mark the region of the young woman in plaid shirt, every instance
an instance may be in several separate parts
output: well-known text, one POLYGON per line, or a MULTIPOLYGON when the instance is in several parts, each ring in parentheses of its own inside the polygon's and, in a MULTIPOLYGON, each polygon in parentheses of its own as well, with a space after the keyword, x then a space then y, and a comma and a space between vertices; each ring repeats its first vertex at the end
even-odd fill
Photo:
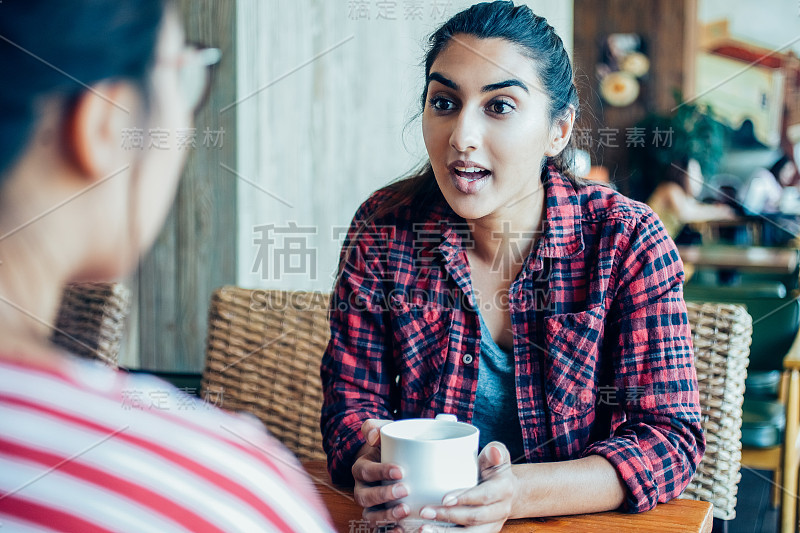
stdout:
POLYGON ((321 422, 333 480, 355 483, 355 495, 371 521, 401 521, 409 514, 406 505, 386 505, 406 494, 399 468, 379 463, 379 426, 388 420, 450 413, 481 428, 480 485, 443 505, 423 509, 423 517, 465 525, 471 531, 498 531, 508 518, 595 512, 620 508, 630 512, 645 511, 682 493, 704 452, 690 332, 682 292, 684 272, 673 242, 652 210, 607 188, 580 182, 569 174, 571 134, 579 106, 569 59, 552 27, 526 7, 503 1, 476 5, 453 17, 430 38, 421 126, 430 161, 419 174, 374 193, 356 213, 345 246, 331 306, 331 339, 321 367, 325 398, 321 422), (383 487, 382 480, 401 480, 383 487))

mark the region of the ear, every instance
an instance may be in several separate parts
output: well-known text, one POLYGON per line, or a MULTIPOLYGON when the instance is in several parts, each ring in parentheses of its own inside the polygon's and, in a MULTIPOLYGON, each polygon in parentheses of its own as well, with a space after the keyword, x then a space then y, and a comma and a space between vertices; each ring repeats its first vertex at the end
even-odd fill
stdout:
POLYGON ((66 121, 67 156, 82 176, 94 181, 109 175, 131 161, 134 156, 134 150, 125 150, 122 146, 123 136, 127 129, 134 127, 139 109, 139 92, 132 84, 125 82, 99 83, 80 95, 71 110, 66 121))
POLYGON ((551 132, 550 143, 545 151, 545 155, 549 157, 553 157, 561 153, 568 144, 575 120, 576 110, 571 104, 563 117, 556 119, 556 123, 552 125, 551 132))

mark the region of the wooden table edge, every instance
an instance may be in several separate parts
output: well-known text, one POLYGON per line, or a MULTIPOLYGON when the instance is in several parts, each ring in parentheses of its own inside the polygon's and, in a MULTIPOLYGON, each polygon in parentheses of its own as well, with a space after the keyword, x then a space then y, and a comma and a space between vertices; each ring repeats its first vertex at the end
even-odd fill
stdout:
MULTIPOLYGON (((504 533, 517 533, 571 531, 628 531, 626 522, 630 521, 630 531, 659 532, 663 531, 711 533, 713 525, 713 505, 709 502, 687 499, 679 499, 659 506, 656 510, 638 514, 625 514, 613 512, 535 519, 510 520, 503 528, 504 533), (685 515, 688 509, 698 510, 690 515, 695 518, 691 523, 680 522, 680 517, 685 515), (681 507, 683 512, 675 514, 672 510, 676 505, 681 507)), ((310 477, 325 506, 329 511, 338 532, 363 531, 352 526, 361 519, 360 507, 353 501, 351 489, 334 486, 330 481, 324 461, 303 461, 302 465, 310 477), (340 503, 339 509, 334 509, 329 505, 333 502, 340 503)))

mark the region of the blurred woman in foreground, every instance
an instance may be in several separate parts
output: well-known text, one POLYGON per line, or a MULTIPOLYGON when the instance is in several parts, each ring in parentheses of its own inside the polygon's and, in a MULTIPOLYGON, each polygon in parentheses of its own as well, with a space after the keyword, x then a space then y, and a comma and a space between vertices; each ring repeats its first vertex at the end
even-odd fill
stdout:
POLYGON ((219 52, 187 47, 175 8, 158 0, 82 0, 68 3, 28 0, 0 4, 0 217, 0 522, 4 531, 319 531, 329 531, 324 511, 295 459, 253 423, 211 409, 157 379, 124 375, 62 353, 48 341, 64 283, 77 281, 114 279, 128 273, 155 238, 174 198, 185 153, 177 150, 125 150, 121 142, 124 131, 188 128, 208 82, 207 67, 219 57, 219 52), (125 396, 152 397, 162 398, 158 408, 130 407, 125 396))

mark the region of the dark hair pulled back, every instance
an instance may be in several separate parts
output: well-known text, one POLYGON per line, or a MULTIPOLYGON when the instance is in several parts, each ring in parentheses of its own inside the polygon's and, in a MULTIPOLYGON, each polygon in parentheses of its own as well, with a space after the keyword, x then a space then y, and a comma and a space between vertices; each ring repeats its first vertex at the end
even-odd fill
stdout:
POLYGON ((165 0, 72 0, 68 2, 40 0, 10 0, 0 4, 0 115, 0 181, 4 177, 27 146, 37 121, 37 106, 48 96, 62 97, 67 103, 96 83, 106 80, 125 79, 135 82, 144 88, 154 58, 159 30, 165 9, 165 0))
MULTIPOLYGON (((491 2, 478 3, 455 15, 447 21, 430 36, 425 61, 425 73, 426 81, 436 57, 459 35, 466 35, 484 39, 497 38, 504 39, 518 46, 521 52, 532 60, 545 93, 549 98, 549 118, 551 122, 566 118, 571 107, 575 109, 576 119, 579 112, 579 101, 571 63, 562 41, 545 18, 537 15, 526 5, 515 6, 512 0, 499 0, 491 2)), ((423 210, 437 195, 437 186, 431 165, 427 163, 415 174, 390 185, 393 201, 387 202, 376 211, 376 218, 403 204, 413 204, 423 210)), ((573 174, 575 146, 571 138, 568 146, 557 156, 547 158, 544 162, 544 170, 551 164, 577 187, 585 183, 573 174)), ((427 83, 421 97, 421 105, 424 110, 427 98, 427 83)))

